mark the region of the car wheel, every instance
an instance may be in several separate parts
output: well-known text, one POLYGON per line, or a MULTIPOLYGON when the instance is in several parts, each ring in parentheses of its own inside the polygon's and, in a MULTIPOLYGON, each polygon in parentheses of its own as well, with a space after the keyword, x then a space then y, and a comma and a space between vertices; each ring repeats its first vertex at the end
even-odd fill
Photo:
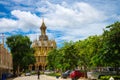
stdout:
POLYGON ((72 80, 78 80, 76 78, 72 78, 72 80))
POLYGON ((71 79, 74 80, 74 78, 71 79))

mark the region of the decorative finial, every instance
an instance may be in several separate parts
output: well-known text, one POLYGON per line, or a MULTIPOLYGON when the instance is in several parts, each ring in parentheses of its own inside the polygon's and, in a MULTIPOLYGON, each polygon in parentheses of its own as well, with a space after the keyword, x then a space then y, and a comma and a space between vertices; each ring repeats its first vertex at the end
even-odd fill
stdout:
POLYGON ((44 16, 42 19, 42 23, 44 23, 44 16))

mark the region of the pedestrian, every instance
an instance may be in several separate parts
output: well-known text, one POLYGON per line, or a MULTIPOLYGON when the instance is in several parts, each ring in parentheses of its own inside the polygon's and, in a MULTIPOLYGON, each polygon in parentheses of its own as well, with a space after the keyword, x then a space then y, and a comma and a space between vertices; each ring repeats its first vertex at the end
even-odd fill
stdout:
POLYGON ((39 69, 37 73, 38 75, 38 80, 40 77, 39 78, 40 75, 40 71, 39 69))

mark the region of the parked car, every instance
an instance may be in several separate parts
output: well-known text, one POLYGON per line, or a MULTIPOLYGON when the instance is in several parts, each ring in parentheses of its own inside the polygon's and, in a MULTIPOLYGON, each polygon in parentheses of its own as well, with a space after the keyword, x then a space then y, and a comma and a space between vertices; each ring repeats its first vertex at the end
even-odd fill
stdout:
POLYGON ((7 73, 6 76, 7 78, 11 78, 15 76, 11 73, 7 73))
POLYGON ((71 72, 70 70, 65 71, 67 72, 62 73, 61 77, 64 78, 70 77, 69 76, 71 72))
POLYGON ((82 72, 81 74, 80 70, 75 70, 70 73, 70 78, 73 80, 77 80, 82 76, 82 72))
POLYGON ((25 73, 25 76, 30 76, 31 74, 32 73, 29 72, 25 73))

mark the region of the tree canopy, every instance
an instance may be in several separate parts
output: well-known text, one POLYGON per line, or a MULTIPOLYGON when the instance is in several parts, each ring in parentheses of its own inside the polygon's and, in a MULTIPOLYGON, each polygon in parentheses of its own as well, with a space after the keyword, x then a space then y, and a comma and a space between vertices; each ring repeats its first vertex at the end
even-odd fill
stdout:
POLYGON ((59 49, 55 49, 49 52, 48 55, 48 59, 47 57, 48 63, 48 65, 54 68, 54 69, 58 68, 56 69, 62 69, 63 71, 69 69, 73 69, 77 67, 79 56, 76 51, 77 51, 75 48, 74 43, 72 42, 65 42, 63 47, 59 49))
POLYGON ((7 39, 6 43, 10 50, 12 54, 13 58, 13 66, 14 72, 17 71, 19 72, 19 70, 23 69, 27 69, 25 68, 29 66, 27 65, 34 63, 35 61, 34 54, 33 56, 34 50, 35 49, 31 48, 31 46, 32 42, 30 41, 29 37, 20 35, 12 35, 14 36, 7 37, 7 39))
POLYGON ((109 65, 116 66, 114 65, 120 66, 120 22, 117 22, 111 25, 106 27, 108 29, 104 30, 103 37, 104 41, 103 39, 104 43, 104 44, 103 48, 104 46, 103 50, 104 50, 102 55, 104 55, 104 58, 101 60, 105 61, 103 62, 107 64, 105 65, 109 65))
MULTIPOLYGON (((54 55, 55 60, 56 61, 52 60, 53 62, 51 63, 59 62, 56 64, 60 64, 61 68, 65 70, 66 69, 73 69, 77 66, 84 66, 84 69, 87 70, 91 67, 104 67, 106 66, 117 67, 117 70, 119 66, 120 68, 120 22, 117 22, 113 24, 106 27, 104 30, 103 34, 99 35, 91 36, 83 40, 81 40, 74 42, 65 42, 63 47, 62 47, 54 52, 53 50, 52 54, 54 55)), ((49 55, 48 56, 49 58, 49 55)))

